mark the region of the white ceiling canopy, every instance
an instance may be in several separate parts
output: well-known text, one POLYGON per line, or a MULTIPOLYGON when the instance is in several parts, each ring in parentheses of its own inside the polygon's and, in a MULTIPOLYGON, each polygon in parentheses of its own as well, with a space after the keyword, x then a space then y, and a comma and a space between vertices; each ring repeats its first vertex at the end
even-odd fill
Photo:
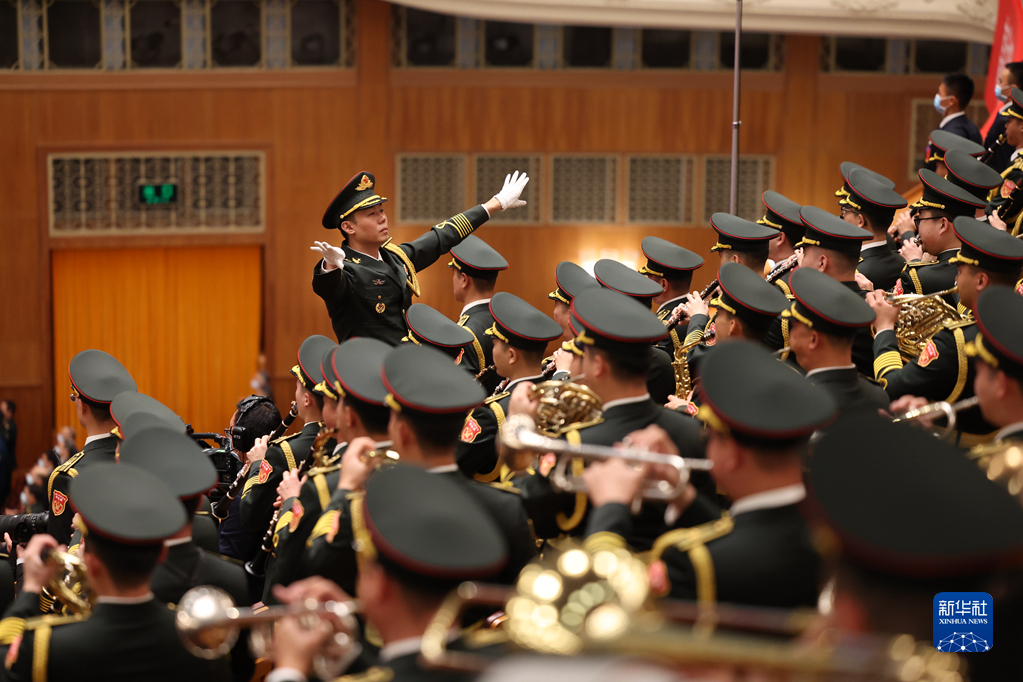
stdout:
MULTIPOLYGON (((998 4, 996 0, 743 0, 743 29, 753 32, 947 39, 991 43, 998 4)), ((725 31, 735 29, 735 4, 733 0, 551 0, 400 0, 399 4, 434 12, 494 20, 549 24, 624 26, 725 31)))

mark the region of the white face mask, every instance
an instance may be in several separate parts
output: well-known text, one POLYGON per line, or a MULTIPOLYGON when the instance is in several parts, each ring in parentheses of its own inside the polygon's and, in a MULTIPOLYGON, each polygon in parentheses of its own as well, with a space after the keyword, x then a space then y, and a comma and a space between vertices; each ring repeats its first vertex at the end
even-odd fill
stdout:
POLYGON ((22 491, 20 495, 21 502, 23 506, 27 506, 28 502, 28 496, 27 492, 23 491, 22 491))
POLYGON ((1008 94, 1005 94, 1005 89, 999 86, 996 81, 994 88, 994 93, 997 99, 1004 102, 1008 100, 1009 98, 1008 94))
POLYGON ((939 94, 935 94, 933 103, 936 111, 940 114, 944 115, 948 111, 949 106, 944 106, 940 103, 945 99, 951 99, 947 97, 943 99, 939 94))
POLYGON ((26 484, 30 485, 34 483, 34 476, 31 474, 27 474, 25 478, 26 484))

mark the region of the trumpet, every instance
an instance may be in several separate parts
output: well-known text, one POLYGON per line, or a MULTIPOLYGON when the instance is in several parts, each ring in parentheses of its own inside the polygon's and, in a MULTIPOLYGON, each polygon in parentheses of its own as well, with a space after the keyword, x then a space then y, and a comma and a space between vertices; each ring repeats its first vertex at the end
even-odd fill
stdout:
POLYGON ((952 403, 944 401, 937 401, 908 411, 893 418, 893 422, 902 422, 914 420, 939 413, 944 415, 948 421, 946 425, 935 434, 942 438, 946 437, 955 429, 957 422, 957 413, 972 408, 978 404, 978 397, 974 396, 952 403))
POLYGON ((925 300, 934 299, 952 294, 957 293, 957 287, 953 287, 949 289, 928 294, 906 294, 896 295, 888 293, 885 294, 885 301, 894 306, 914 303, 925 300))
POLYGON ((387 440, 375 443, 374 449, 361 455, 360 459, 365 463, 371 463, 375 469, 378 469, 395 465, 400 461, 400 454, 390 449, 393 445, 393 441, 387 440))
POLYGON ((49 595, 62 603, 68 611, 74 614, 89 614, 95 602, 95 594, 88 581, 84 562, 76 555, 54 549, 44 556, 45 560, 54 562, 60 565, 54 576, 44 589, 49 595))
POLYGON ((271 607, 258 612, 251 608, 237 608, 226 591, 210 586, 198 586, 185 593, 178 605, 175 620, 176 629, 186 649, 195 656, 209 660, 219 658, 229 653, 237 641, 242 628, 251 627, 250 645, 256 658, 265 658, 270 650, 271 634, 268 626, 285 617, 297 617, 304 628, 315 627, 324 613, 335 616, 333 637, 328 639, 312 662, 317 675, 320 679, 332 679, 344 671, 361 652, 359 637, 360 628, 355 615, 361 607, 357 601, 319 603, 311 599, 299 604, 271 607))
POLYGON ((624 448, 620 449, 596 445, 576 445, 540 434, 532 419, 526 415, 510 415, 501 427, 501 438, 504 445, 512 450, 559 454, 557 464, 549 475, 552 486, 561 492, 574 493, 586 492, 585 485, 575 476, 567 471, 571 460, 601 461, 616 457, 635 464, 657 464, 672 467, 678 474, 679 480, 675 485, 663 480, 646 481, 642 493, 643 500, 672 500, 682 493, 688 481, 691 470, 709 471, 713 465, 710 461, 624 448))

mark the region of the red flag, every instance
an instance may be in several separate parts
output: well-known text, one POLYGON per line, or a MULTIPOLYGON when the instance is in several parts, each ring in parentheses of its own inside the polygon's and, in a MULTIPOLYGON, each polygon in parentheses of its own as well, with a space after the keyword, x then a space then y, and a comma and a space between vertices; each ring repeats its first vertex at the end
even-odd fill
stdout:
POLYGON ((1023 55, 1023 4, 1018 0, 1000 0, 998 13, 994 33, 986 86, 985 101, 990 115, 981 130, 982 136, 986 134, 1004 103, 995 98, 994 89, 999 73, 1006 63, 1020 60, 1023 55))

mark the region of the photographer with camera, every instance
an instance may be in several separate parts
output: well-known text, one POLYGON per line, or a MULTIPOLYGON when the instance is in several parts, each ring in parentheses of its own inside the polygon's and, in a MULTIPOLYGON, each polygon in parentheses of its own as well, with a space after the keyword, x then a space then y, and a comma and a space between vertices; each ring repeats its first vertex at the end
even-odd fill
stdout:
MULTIPOLYGON (((260 459, 266 448, 269 437, 281 423, 281 415, 278 409, 270 399, 264 396, 252 395, 240 401, 231 419, 228 431, 231 435, 231 448, 244 465, 253 461, 258 451, 260 459)), ((219 529, 219 550, 220 554, 242 561, 248 561, 256 552, 262 537, 262 532, 251 530, 242 525, 240 514, 241 495, 234 499, 229 508, 227 516, 221 523, 219 529)))

